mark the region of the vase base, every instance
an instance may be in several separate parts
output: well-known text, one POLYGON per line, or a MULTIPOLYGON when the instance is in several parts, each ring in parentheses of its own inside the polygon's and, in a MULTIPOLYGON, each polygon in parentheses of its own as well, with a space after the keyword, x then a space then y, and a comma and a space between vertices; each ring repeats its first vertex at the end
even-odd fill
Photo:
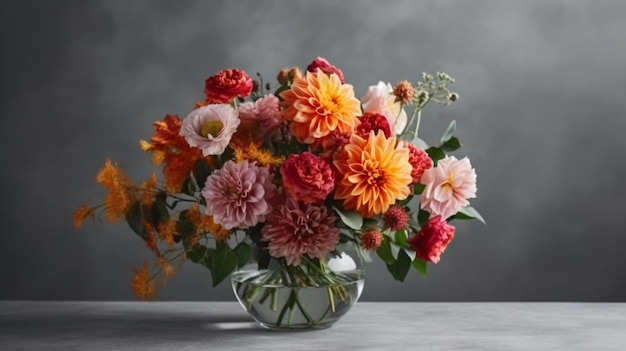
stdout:
POLYGON ((263 328, 268 330, 284 332, 302 332, 318 330, 327 329, 331 327, 335 323, 328 323, 309 325, 300 325, 278 326, 274 324, 265 323, 256 321, 263 328))

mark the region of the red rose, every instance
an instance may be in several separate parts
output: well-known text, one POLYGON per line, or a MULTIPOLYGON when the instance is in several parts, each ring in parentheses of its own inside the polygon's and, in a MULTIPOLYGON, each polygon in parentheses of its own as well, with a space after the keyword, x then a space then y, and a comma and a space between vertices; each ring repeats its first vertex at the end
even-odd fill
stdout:
POLYGON ((333 65, 329 63, 326 59, 321 57, 317 57, 312 63, 307 66, 307 71, 315 73, 318 68, 323 72, 327 74, 331 74, 333 73, 337 74, 337 75, 343 85, 345 83, 344 78, 343 72, 333 65))
POLYGON ((440 259, 440 255, 443 253, 450 242, 454 238, 455 227, 448 224, 445 220, 441 221, 441 216, 437 215, 429 220, 415 236, 408 240, 412 250, 416 252, 418 258, 428 262, 438 263, 440 259))
POLYGON ((360 124, 356 128, 356 133, 364 139, 368 139, 370 131, 374 131, 375 135, 380 129, 388 139, 391 135, 391 130, 387 118, 383 115, 375 113, 366 113, 362 116, 358 117, 360 124))
POLYGON ((213 103, 229 103, 237 97, 245 98, 251 94, 254 83, 250 76, 243 70, 229 68, 221 71, 217 74, 207 79, 205 83, 205 92, 207 99, 213 103))
POLYGON ((327 161, 309 152, 305 152, 301 154, 291 154, 284 163, 280 170, 282 177, 283 186, 292 197, 297 200, 308 204, 323 200, 331 193, 334 187, 335 177, 330 165, 327 161))

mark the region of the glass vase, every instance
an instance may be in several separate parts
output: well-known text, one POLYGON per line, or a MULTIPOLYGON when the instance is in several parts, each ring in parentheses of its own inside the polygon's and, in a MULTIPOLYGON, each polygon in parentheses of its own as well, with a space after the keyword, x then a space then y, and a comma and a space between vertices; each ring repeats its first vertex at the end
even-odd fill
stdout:
POLYGON ((249 263, 231 275, 231 281, 233 290, 240 304, 262 327, 273 329, 320 329, 329 327, 347 313, 360 297, 364 284, 364 263, 357 247, 352 243, 338 244, 335 251, 320 259, 303 256, 300 265, 288 265, 284 259, 271 257, 267 249, 255 248, 253 258, 249 263))

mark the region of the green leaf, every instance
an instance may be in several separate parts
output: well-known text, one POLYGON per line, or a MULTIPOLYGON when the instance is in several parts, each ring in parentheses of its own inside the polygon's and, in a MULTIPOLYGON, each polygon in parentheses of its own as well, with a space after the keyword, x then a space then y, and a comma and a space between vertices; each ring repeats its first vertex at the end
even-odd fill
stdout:
POLYGON ((202 189, 203 188, 207 178, 211 175, 211 169, 207 163, 201 159, 198 159, 195 164, 194 175, 197 186, 202 189))
POLYGON ((192 262, 197 263, 203 265, 211 270, 212 257, 215 250, 207 247, 203 245, 194 245, 196 246, 186 248, 186 255, 192 262))
POLYGON ((429 145, 422 139, 418 137, 417 137, 413 139, 412 143, 420 148, 425 150, 425 149, 429 148, 429 145))
POLYGON ((418 213, 418 223, 420 227, 423 227, 424 225, 428 220, 430 216, 430 213, 424 210, 420 209, 418 213))
POLYGON ((381 260, 387 264, 392 264, 395 260, 391 250, 391 245, 388 237, 385 236, 383 242, 379 248, 376 251, 381 260))
POLYGON ((454 120, 452 120, 449 125, 447 129, 444 133, 440 140, 441 144, 445 144, 447 142, 455 135, 456 131, 456 121, 454 120))
POLYGON ((440 146, 440 147, 443 151, 450 152, 454 151, 460 148, 461 146, 460 141, 455 137, 451 137, 451 138, 440 146))
POLYGON ((395 234, 395 244, 405 248, 409 248, 410 247, 407 241, 407 235, 406 230, 402 229, 403 230, 398 230, 395 234))
POLYGON ((387 265, 388 270, 392 275, 394 279, 403 282, 411 266, 411 260, 407 253, 402 249, 398 254, 398 259, 392 263, 387 265))
POLYGON ((415 258, 412 263, 413 268, 419 272, 421 276, 425 278, 427 275, 427 262, 422 260, 418 258, 415 258))
POLYGON ((219 243, 218 241, 216 252, 212 255, 211 264, 211 272, 213 284, 213 287, 217 286, 220 283, 227 277, 237 268, 238 264, 238 257, 229 246, 225 243, 219 243))
POLYGON ((360 230, 363 225, 363 220, 362 216, 358 213, 354 211, 350 211, 342 212, 338 207, 332 206, 339 216, 342 222, 350 228, 356 230, 360 230))
POLYGON ((249 244, 245 242, 242 242, 236 246, 233 251, 237 256, 238 261, 238 265, 236 265, 240 268, 244 266, 249 260, 252 254, 252 248, 249 244))
POLYGON ((135 233, 143 239, 143 211, 142 207, 141 202, 137 202, 132 205, 130 209, 126 214, 125 218, 130 227, 133 231, 135 233))
POLYGON ((433 160, 434 166, 436 166, 438 160, 443 159, 446 155, 443 150, 437 147, 431 147, 425 150, 431 159, 433 160))
POLYGON ((423 191, 425 189, 425 185, 420 183, 417 183, 413 185, 413 193, 416 195, 420 195, 423 191))
POLYGON ((159 224, 168 222, 170 215, 165 202, 157 199, 152 205, 151 209, 152 225, 158 228, 159 224))
POLYGON ((196 187, 194 183, 193 182, 191 177, 188 177, 184 182, 181 190, 182 190, 183 193, 187 195, 193 196, 195 195, 196 187))
POLYGON ((466 206, 461 209, 454 217, 454 218, 461 219, 477 219, 480 221, 484 224, 486 224, 485 220, 483 218, 477 210, 470 206, 466 206))
POLYGON ((177 222, 177 230, 180 234, 183 240, 184 240, 188 238, 194 234, 196 229, 195 225, 187 219, 187 216, 188 210, 184 210, 179 213, 179 218, 177 222))

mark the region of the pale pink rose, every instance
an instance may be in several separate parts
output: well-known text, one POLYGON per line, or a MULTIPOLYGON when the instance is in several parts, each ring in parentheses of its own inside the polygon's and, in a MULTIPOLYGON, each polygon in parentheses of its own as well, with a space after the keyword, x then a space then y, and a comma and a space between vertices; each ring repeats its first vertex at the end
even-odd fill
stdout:
POLYGON ((246 229, 266 220, 265 216, 269 214, 273 208, 271 204, 273 198, 278 194, 276 186, 272 182, 271 174, 266 168, 256 166, 255 162, 250 163, 246 160, 239 163, 230 160, 225 163, 221 169, 216 170, 208 177, 201 193, 206 200, 206 214, 212 216, 214 221, 228 229, 246 229))
POLYGON ((393 95, 393 88, 390 83, 385 84, 384 82, 379 81, 378 85, 370 86, 366 94, 361 98, 363 113, 368 113, 381 114, 386 117, 394 135, 398 135, 402 133, 407 123, 407 116, 406 112, 401 106, 401 102, 395 102, 395 95, 393 95))
POLYGON ((337 218, 332 210, 323 205, 303 204, 288 196, 284 203, 276 207, 272 213, 267 216, 267 220, 261 230, 263 241, 267 241, 270 255, 274 257, 284 257, 288 265, 300 265, 303 254, 313 258, 322 258, 334 249, 339 239, 339 230, 335 225, 337 218))
POLYGON ((454 237, 455 227, 449 224, 438 215, 427 221, 418 233, 414 236, 407 240, 412 250, 416 252, 416 256, 420 259, 428 262, 437 263, 440 261, 440 257, 447 247, 450 242, 454 237))
POLYGON ((280 170, 282 177, 282 182, 284 187, 291 196, 297 200, 307 203, 317 202, 325 199, 330 192, 334 189, 335 177, 332 169, 329 163, 324 159, 309 152, 305 152, 301 154, 291 154, 282 166, 280 170))
POLYGON ((267 94, 253 102, 244 102, 238 106, 239 116, 243 122, 260 122, 261 125, 266 133, 270 133, 276 129, 283 121, 279 109, 279 99, 275 96, 271 94, 267 94))
POLYGON ((211 155, 218 155, 223 153, 240 123, 237 111, 228 104, 213 104, 201 107, 191 112, 182 122, 180 133, 185 139, 190 146, 200 148, 204 156, 211 155))
POLYGON ((458 160, 453 156, 448 156, 438 161, 437 166, 429 169, 426 169, 422 175, 420 181, 425 187, 421 195, 420 208, 430 212, 430 218, 440 215, 445 219, 455 214, 463 207, 469 205, 468 199, 476 197, 476 174, 467 157, 458 160))

